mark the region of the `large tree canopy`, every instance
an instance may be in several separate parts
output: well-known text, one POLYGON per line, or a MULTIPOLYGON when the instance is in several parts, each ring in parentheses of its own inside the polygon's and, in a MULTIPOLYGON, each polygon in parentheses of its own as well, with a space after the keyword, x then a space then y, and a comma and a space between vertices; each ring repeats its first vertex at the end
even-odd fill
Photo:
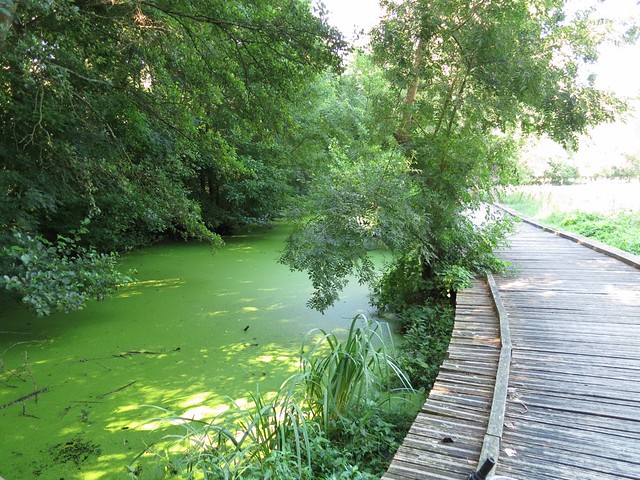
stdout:
POLYGON ((332 182, 333 188, 319 183, 320 198, 340 198, 339 202, 314 201, 309 210, 314 215, 303 218, 282 259, 295 269, 308 270, 317 289, 309 304, 322 310, 335 300, 347 274, 356 273, 362 282, 373 278, 364 243, 382 245, 390 249, 396 259, 380 284, 380 303, 398 306, 423 300, 428 295, 452 295, 471 273, 497 265, 490 252, 500 239, 499 228, 491 220, 482 228, 475 227, 468 214, 497 186, 510 182, 515 172, 514 161, 519 139, 526 135, 545 133, 569 147, 588 126, 613 119, 624 105, 580 78, 580 64, 596 60, 597 45, 605 39, 607 22, 591 19, 586 11, 573 18, 565 17, 562 0, 408 0, 383 2, 387 14, 372 34, 372 57, 389 83, 385 96, 393 100, 379 103, 367 113, 389 128, 386 135, 395 137, 396 147, 388 139, 379 143, 384 151, 397 153, 376 156, 364 151, 354 152, 342 175, 347 178, 376 160, 372 172, 394 170, 393 183, 404 177, 403 188, 380 188, 381 175, 357 178, 368 185, 354 189, 349 182, 332 182), (383 199, 355 192, 384 192, 383 199), (398 146, 407 162, 397 161, 398 146), (338 204, 350 204, 350 208, 338 208, 338 204))
MULTIPOLYGON (((37 292, 64 290, 73 284, 92 293, 117 279, 109 251, 130 249, 168 235, 209 240, 241 223, 269 220, 289 203, 291 194, 304 194, 308 205, 298 210, 300 222, 282 257, 293 269, 307 270, 317 290, 310 303, 321 310, 335 300, 347 276, 355 271, 362 281, 374 281, 369 250, 379 246, 390 250, 395 258, 379 286, 379 303, 396 305, 454 292, 472 272, 496 264, 490 252, 500 239, 493 222, 476 229, 466 213, 477 207, 494 186, 511 181, 518 141, 528 134, 546 134, 570 147, 588 126, 612 119, 624 105, 581 78, 580 64, 596 60, 597 45, 606 39, 608 23, 592 19, 587 11, 567 18, 562 0, 383 0, 387 15, 371 34, 371 54, 357 57, 346 74, 338 77, 343 41, 321 16, 313 14, 309 0, 0 0, 0 191, 1 283, 39 302, 37 292), (82 273, 93 266, 111 281, 90 283, 82 273), (43 261, 52 275, 40 275, 43 261)), ((43 300, 42 313, 57 303, 43 300)))
MULTIPOLYGON (((15 244, 13 232, 41 236, 50 242, 83 228, 78 241, 102 251, 130 249, 169 233, 187 238, 214 239, 213 232, 247 220, 273 215, 287 188, 289 161, 278 144, 294 118, 292 110, 303 87, 321 71, 339 68, 342 38, 313 12, 307 0, 258 0, 229 2, 221 0, 108 0, 25 0, 0 4, 2 49, 0 55, 0 241, 3 246, 15 244)), ((13 255, 5 255, 1 272, 8 273, 18 266, 13 255)))
POLYGON ((203 236, 200 206, 210 213, 203 220, 214 228, 229 215, 242 216, 239 196, 253 193, 227 187, 266 173, 276 160, 272 158, 274 135, 287 123, 290 112, 288 105, 308 78, 328 65, 337 66, 336 49, 341 45, 338 36, 310 12, 309 4, 299 0, 235 2, 71 1, 20 1, 2 54, 0 134, 3 138, 2 201, 0 224, 5 228, 61 232, 77 227, 84 217, 92 215, 91 242, 105 248, 125 247, 171 229, 193 236, 203 236))

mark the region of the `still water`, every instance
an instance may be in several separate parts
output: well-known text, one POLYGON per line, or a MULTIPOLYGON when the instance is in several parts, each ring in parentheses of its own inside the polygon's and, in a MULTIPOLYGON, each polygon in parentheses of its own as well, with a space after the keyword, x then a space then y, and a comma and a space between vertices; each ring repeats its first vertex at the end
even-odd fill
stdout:
MULTIPOLYGON (((214 253, 203 244, 165 244, 141 250, 122 258, 122 269, 136 269, 136 281, 102 302, 93 302, 80 312, 37 318, 17 305, 2 303, 0 316, 0 476, 6 479, 81 480, 128 478, 126 466, 146 447, 164 434, 149 428, 149 420, 159 413, 147 405, 159 406, 188 418, 210 418, 224 412, 233 400, 241 404, 258 388, 264 393, 274 390, 296 369, 296 359, 307 331, 317 327, 335 331, 346 328, 357 313, 371 315, 366 288, 352 282, 337 305, 322 315, 305 307, 312 290, 307 277, 276 263, 287 232, 286 227, 279 226, 266 232, 239 235, 226 239, 226 246, 214 253)), ((148 468, 143 478, 163 478, 148 468)))

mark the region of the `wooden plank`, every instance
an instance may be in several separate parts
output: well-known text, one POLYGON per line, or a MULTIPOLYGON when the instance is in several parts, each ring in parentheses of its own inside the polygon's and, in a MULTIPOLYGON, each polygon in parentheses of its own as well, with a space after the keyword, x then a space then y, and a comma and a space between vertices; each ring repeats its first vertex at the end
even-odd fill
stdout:
POLYGON ((488 458, 499 459, 501 441, 505 416, 512 348, 508 313, 503 303, 494 278, 491 273, 487 273, 487 280, 493 302, 497 312, 500 331, 500 339, 501 347, 497 370, 493 396, 487 428, 483 441, 482 449, 477 466, 478 470, 488 458))
POLYGON ((476 282, 468 291, 459 293, 455 327, 447 360, 443 364, 434 389, 384 478, 401 480, 466 478, 482 458, 475 445, 485 443, 484 455, 499 454, 497 474, 508 474, 524 480, 635 479, 640 469, 640 277, 637 269, 556 236, 519 225, 510 248, 499 253, 514 266, 511 270, 488 283, 476 282), (508 376, 498 368, 499 363, 507 354, 504 338, 493 318, 494 312, 502 311, 509 320, 511 351, 508 376), (492 282, 502 298, 502 307, 493 306, 489 294, 492 282), (507 399, 501 412, 496 390, 507 390, 507 399), (495 419, 489 418, 493 406, 495 419))
POLYGON ((513 348, 510 387, 512 398, 508 401, 498 473, 525 479, 614 479, 637 478, 640 466, 640 279, 636 270, 571 243, 520 227, 511 248, 502 252, 504 258, 518 265, 510 275, 496 278, 510 319, 513 348))
POLYGON ((481 280, 473 282, 473 288, 458 293, 458 307, 448 357, 443 363, 433 389, 382 479, 389 480, 439 480, 465 479, 474 471, 479 458, 493 397, 494 382, 499 358, 499 327, 486 282, 481 280))
POLYGON ((616 443, 625 438, 637 438, 640 433, 640 425, 637 421, 625 420, 613 422, 608 418, 591 415, 584 415, 573 412, 546 409, 533 406, 525 406, 515 403, 511 403, 507 405, 506 424, 515 423, 534 423, 562 426, 592 432, 594 436, 602 434, 608 435, 612 443, 616 443))

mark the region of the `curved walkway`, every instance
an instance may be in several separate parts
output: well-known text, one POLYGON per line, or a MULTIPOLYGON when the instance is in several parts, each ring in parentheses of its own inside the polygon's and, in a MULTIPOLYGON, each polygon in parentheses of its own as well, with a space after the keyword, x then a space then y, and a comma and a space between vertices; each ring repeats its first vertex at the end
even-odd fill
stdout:
POLYGON ((444 364, 435 387, 384 478, 389 480, 428 479, 464 479, 488 453, 499 457, 496 473, 524 480, 636 479, 640 470, 640 270, 632 266, 638 257, 611 258, 599 252, 601 245, 582 238, 567 240, 570 235, 549 233, 529 225, 520 224, 509 248, 500 254, 513 265, 507 273, 495 279, 509 321, 511 354, 510 372, 496 376, 500 348, 498 318, 486 282, 475 282, 473 289, 458 294, 459 305, 449 359, 444 364), (499 438, 488 434, 491 403, 504 410, 491 418, 500 418, 499 438), (506 403, 493 398, 502 380, 506 382, 506 403))
POLYGON ((488 427, 500 350, 499 326, 489 287, 485 280, 476 280, 472 288, 458 295, 455 324, 447 358, 442 365, 435 385, 395 457, 383 479, 388 480, 407 480, 411 479, 430 480, 455 479, 465 480, 470 472, 474 471, 478 463, 484 438, 488 427))

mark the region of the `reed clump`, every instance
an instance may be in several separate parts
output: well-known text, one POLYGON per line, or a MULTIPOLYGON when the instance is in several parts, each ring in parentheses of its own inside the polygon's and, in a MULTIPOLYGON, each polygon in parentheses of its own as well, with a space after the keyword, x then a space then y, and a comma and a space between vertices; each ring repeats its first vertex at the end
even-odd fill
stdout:
POLYGON ((284 382, 278 392, 270 396, 258 393, 251 395, 249 407, 234 404, 230 414, 207 421, 184 418, 158 407, 162 414, 161 423, 182 426, 181 433, 164 436, 161 448, 153 448, 141 453, 129 466, 130 477, 142 479, 142 471, 137 460, 151 450, 160 460, 164 470, 181 478, 210 480, 356 478, 366 479, 379 477, 404 435, 423 398, 412 389, 407 377, 394 360, 381 324, 360 315, 353 319, 345 339, 320 329, 310 332, 300 351, 299 371, 284 382))

